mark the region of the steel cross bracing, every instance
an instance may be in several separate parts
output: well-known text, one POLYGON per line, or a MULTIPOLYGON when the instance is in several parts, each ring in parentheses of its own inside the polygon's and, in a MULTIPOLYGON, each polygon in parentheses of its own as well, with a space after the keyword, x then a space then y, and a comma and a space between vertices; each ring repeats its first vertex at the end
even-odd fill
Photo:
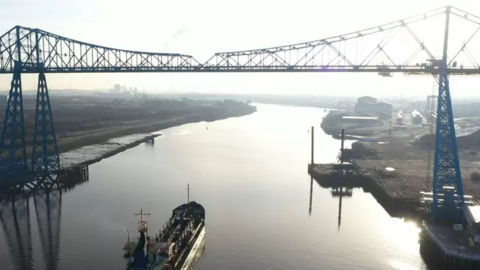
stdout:
POLYGON ((437 114, 433 177, 433 196, 432 213, 434 218, 452 220, 461 223, 463 218, 464 194, 458 154, 458 150, 455 133, 453 113, 452 110, 448 76, 445 66, 440 76, 437 114))
POLYGON ((275 72, 279 71, 296 72, 396 72, 438 74, 440 70, 439 60, 441 59, 440 32, 435 36, 429 32, 437 23, 435 22, 448 12, 459 18, 462 32, 469 31, 467 35, 461 37, 455 36, 458 44, 452 47, 452 58, 448 59, 447 70, 448 74, 480 74, 480 55, 473 52, 472 48, 476 49, 480 43, 480 38, 477 34, 480 29, 480 18, 462 10, 448 6, 405 19, 359 31, 314 41, 282 46, 251 50, 216 53, 201 67, 207 71, 230 71, 275 72), (472 30, 462 28, 466 21, 472 30), (414 27, 419 24, 425 25, 419 30, 414 27), (435 21, 428 25, 427 20, 435 21), (423 31, 422 35, 417 34, 423 31), (403 35, 398 34, 403 31, 403 35))
POLYGON ((452 74, 480 74, 480 56, 477 49, 480 44, 480 17, 453 7, 443 7, 425 13, 389 23, 350 33, 312 41, 281 46, 257 49, 216 53, 203 63, 189 55, 174 53, 162 53, 122 50, 92 44, 68 38, 38 29, 16 26, 0 37, 0 73, 13 73, 16 61, 21 63, 21 72, 26 73, 133 72, 397 72, 438 74, 440 70, 439 60, 443 54, 441 45, 443 36, 441 31, 434 31, 448 10, 456 19, 456 23, 461 31, 450 39, 453 44, 448 54, 452 57, 447 61, 447 73, 452 74))
POLYGON ((447 8, 444 32, 444 47, 440 73, 438 80, 439 86, 437 106, 437 117, 435 143, 433 190, 432 214, 434 219, 450 220, 455 222, 462 223, 464 218, 463 214, 464 200, 463 186, 460 168, 452 107, 450 94, 448 73, 447 68, 447 58, 448 42, 450 23, 450 9, 447 8))
POLYGON ((178 71, 187 69, 198 65, 194 58, 187 55, 167 53, 157 53, 133 51, 116 49, 91 44, 67 38, 38 29, 16 26, 0 37, 0 73, 12 73, 16 62, 22 62, 22 73, 57 72, 138 72, 161 71, 178 71))
POLYGON ((18 64, 17 69, 14 73, 9 94, 1 136, 0 143, 0 171, 3 174, 8 174, 12 180, 16 176, 23 175, 27 170, 25 143, 24 121, 23 108, 23 102, 21 80, 21 74, 18 70, 18 64))
POLYGON ((58 152, 57 143, 49 97, 46 79, 44 73, 39 74, 35 120, 35 122, 32 157, 32 170, 36 172, 43 172, 47 174, 57 172, 60 168, 60 162, 58 152))

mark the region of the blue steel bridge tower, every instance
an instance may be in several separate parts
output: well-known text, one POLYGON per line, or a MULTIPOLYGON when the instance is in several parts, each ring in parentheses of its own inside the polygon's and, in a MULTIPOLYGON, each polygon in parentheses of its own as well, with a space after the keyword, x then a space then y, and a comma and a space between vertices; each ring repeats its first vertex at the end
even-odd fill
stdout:
POLYGON ((40 56, 39 29, 24 33, 21 27, 17 26, 0 38, 0 48, 6 52, 13 68, 13 76, 10 87, 0 141, 0 184, 14 186, 22 188, 24 183, 22 179, 29 174, 46 175, 59 172, 60 166, 56 137, 46 81, 40 56), (27 164, 27 158, 22 90, 21 73, 33 67, 39 73, 34 128, 34 134, 31 164, 27 164), (8 40, 7 45, 3 40, 8 40))
POLYGON ((464 196, 459 160, 452 107, 449 84, 449 79, 447 65, 447 54, 450 14, 451 8, 447 7, 445 12, 446 16, 444 41, 443 56, 441 61, 439 79, 438 101, 436 125, 434 164, 432 216, 436 220, 448 220, 454 222, 462 222, 463 218, 464 196))

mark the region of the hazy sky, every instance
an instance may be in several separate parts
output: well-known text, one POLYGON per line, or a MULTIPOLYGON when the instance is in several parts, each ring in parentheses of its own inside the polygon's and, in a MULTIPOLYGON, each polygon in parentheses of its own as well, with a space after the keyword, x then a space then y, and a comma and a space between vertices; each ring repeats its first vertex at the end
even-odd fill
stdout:
MULTIPOLYGON (((384 1, 363 0, 341 1, 301 0, 291 1, 249 0, 237 1, 203 0, 184 1, 140 0, 132 1, 108 0, 2 0, 0 6, 0 34, 17 25, 38 28, 78 40, 116 48, 146 51, 186 53, 192 55, 202 63, 216 52, 260 48, 318 39, 354 31, 400 19, 449 4, 480 16, 480 0, 425 0, 384 1)), ((107 89, 118 83, 149 90, 192 92, 276 93, 283 94, 305 93, 354 95, 367 93, 377 95, 388 93, 407 96, 409 91, 417 93, 431 93, 432 77, 406 78, 399 74, 391 78, 381 78, 374 74, 174 74, 153 73, 149 74, 76 74, 46 75, 50 89, 68 88, 79 89, 107 89)), ((480 79, 452 78, 452 92, 458 96, 480 92, 480 79)), ((23 78, 24 89, 34 89, 37 78, 26 74, 23 78)), ((8 89, 12 75, 0 75, 0 89, 8 89)))

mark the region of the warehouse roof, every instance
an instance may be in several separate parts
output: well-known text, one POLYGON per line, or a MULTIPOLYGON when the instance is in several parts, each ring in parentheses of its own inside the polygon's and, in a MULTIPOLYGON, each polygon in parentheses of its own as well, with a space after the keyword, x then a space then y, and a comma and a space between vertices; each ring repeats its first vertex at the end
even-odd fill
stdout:
POLYGON ((381 104, 392 105, 392 104, 387 102, 381 101, 376 104, 381 104))
POLYGON ((470 135, 480 130, 480 127, 469 127, 471 128, 456 129, 455 131, 457 139, 458 137, 462 137, 470 135))
POLYGON ((375 97, 369 96, 363 96, 361 97, 357 98, 359 99, 366 98, 373 99, 377 99, 375 97))
POLYGON ((422 116, 417 110, 413 110, 415 111, 412 111, 412 116, 415 117, 422 117, 422 116))
POLYGON ((367 105, 373 105, 377 103, 366 101, 361 100, 357 102, 356 105, 358 104, 367 105))
POLYGON ((343 116, 342 119, 349 120, 378 120, 378 117, 373 117, 357 116, 343 116))

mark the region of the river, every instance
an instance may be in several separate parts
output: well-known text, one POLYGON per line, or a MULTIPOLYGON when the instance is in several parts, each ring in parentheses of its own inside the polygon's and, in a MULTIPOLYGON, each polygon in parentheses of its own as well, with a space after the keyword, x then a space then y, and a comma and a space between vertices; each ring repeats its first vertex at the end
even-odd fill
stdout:
POLYGON ((89 166, 89 181, 69 191, 50 196, 52 203, 42 206, 31 198, 28 205, 16 206, 22 236, 15 235, 13 227, 17 223, 8 221, 10 205, 2 205, 3 220, 2 229, 9 234, 0 234, 0 269, 69 269, 73 270, 96 269, 124 269, 122 248, 129 229, 131 237, 136 237, 137 217, 132 215, 142 209, 151 214, 148 218, 151 236, 155 233, 169 217, 172 209, 187 201, 186 185, 191 184, 190 198, 202 204, 206 210, 206 248, 194 270, 252 269, 287 270, 296 269, 399 269, 404 270, 427 269, 419 253, 418 226, 400 219, 390 217, 369 193, 364 193, 362 189, 354 189, 351 196, 333 197, 330 190, 322 188, 307 175, 307 164, 310 159, 310 126, 316 126, 316 162, 333 162, 340 146, 340 142, 321 132, 319 124, 326 112, 322 109, 259 104, 257 112, 252 115, 213 122, 189 124, 160 131, 163 135, 156 138, 154 144, 143 144, 89 166))

